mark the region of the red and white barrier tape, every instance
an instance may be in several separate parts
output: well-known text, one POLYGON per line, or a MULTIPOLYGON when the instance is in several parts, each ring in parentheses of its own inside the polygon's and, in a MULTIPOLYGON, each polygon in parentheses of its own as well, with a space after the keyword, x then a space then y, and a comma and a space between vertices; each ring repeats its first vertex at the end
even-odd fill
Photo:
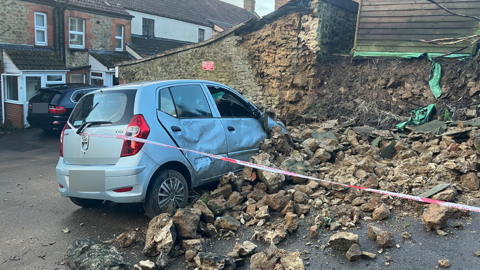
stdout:
MULTIPOLYGON (((286 175, 308 179, 356 189, 387 195, 404 199, 444 206, 458 209, 471 211, 480 213, 480 208, 472 206, 465 205, 425 198, 380 190, 345 184, 339 183, 304 175, 299 174, 278 169, 265 166, 243 161, 215 155, 177 147, 151 141, 123 135, 96 134, 82 133, 80 135, 87 135, 92 137, 111 138, 134 141, 149 144, 191 152, 236 164, 238 164, 256 169, 263 170, 286 175)), ((68 122, 67 123, 76 133, 76 129, 68 122)))

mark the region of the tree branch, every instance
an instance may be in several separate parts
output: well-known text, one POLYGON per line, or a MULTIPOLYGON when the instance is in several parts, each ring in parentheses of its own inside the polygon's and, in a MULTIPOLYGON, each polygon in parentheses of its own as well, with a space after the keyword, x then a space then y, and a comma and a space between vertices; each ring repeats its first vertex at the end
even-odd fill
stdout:
POLYGON ((445 7, 434 0, 427 0, 427 1, 432 3, 436 5, 440 8, 453 15, 462 17, 474 19, 478 21, 480 21, 480 18, 475 16, 469 15, 465 15, 454 12, 445 7))

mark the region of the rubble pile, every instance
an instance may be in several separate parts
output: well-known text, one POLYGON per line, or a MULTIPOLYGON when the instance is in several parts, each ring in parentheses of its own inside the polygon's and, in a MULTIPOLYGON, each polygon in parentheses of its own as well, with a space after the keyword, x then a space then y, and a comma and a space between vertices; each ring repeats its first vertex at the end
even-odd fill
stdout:
MULTIPOLYGON (((368 193, 338 185, 249 168, 245 168, 241 173, 230 173, 223 177, 215 190, 205 193, 188 208, 178 210, 173 217, 166 214, 159 215, 150 222, 144 252, 146 256, 155 256, 156 268, 163 269, 168 263, 169 257, 177 257, 183 253, 189 267, 200 269, 233 269, 250 256, 251 269, 304 269, 304 263, 299 253, 279 249, 275 246, 299 229, 301 221, 310 223, 308 227, 310 239, 318 239, 320 230, 338 231, 330 239, 326 247, 345 252, 347 260, 376 259, 376 254, 361 250, 358 235, 345 231, 356 228, 363 222, 390 220, 393 211, 401 211, 403 215, 421 216, 427 230, 442 230, 450 218, 456 218, 467 213, 437 205, 422 205, 417 202, 403 200, 375 193, 368 193), (228 240, 236 238, 238 230, 249 227, 253 231, 251 239, 242 244, 237 242, 232 252, 221 254, 208 253, 204 248, 204 238, 221 237, 228 240), (265 250, 255 254, 256 248, 255 241, 261 241, 271 246, 265 250)), ((336 121, 328 121, 320 125, 303 125, 288 128, 286 135, 280 127, 274 127, 269 138, 261 144, 259 153, 251 157, 250 162, 335 182, 460 203, 471 195, 478 195, 479 181, 476 173, 477 163, 477 146, 480 150, 480 141, 475 136, 476 130, 472 128, 461 130, 454 126, 442 136, 413 132, 409 135, 366 127, 340 127, 336 121)), ((369 224, 367 236, 381 250, 396 246, 394 234, 369 224)), ((412 237, 405 231, 401 236, 402 241, 409 241, 412 237)), ((137 265, 141 270, 148 268, 137 265)))

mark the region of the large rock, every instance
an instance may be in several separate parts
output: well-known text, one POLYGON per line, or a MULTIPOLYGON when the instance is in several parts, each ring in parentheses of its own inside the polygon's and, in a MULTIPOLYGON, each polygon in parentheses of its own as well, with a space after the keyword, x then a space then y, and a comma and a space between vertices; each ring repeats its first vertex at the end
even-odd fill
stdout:
POLYGON ((430 204, 426 212, 425 211, 422 217, 422 221, 426 227, 428 232, 429 231, 433 228, 433 229, 438 230, 444 228, 447 224, 448 219, 449 219, 452 212, 450 208, 447 207, 434 204, 430 204))
POLYGON ((242 204, 244 198, 239 192, 235 191, 229 196, 226 204, 227 206, 227 208, 232 208, 235 206, 242 204))
POLYGON ((203 243, 202 239, 189 239, 187 240, 183 240, 182 243, 182 247, 184 251, 192 250, 193 251, 198 252, 203 251, 203 243))
POLYGON ((374 210, 373 215, 373 219, 378 220, 382 220, 388 218, 390 215, 390 210, 388 206, 384 204, 381 205, 381 206, 374 210))
POLYGON ((346 256, 349 261, 353 261, 357 260, 362 256, 362 252, 359 245, 357 244, 353 244, 348 250, 346 254, 346 256))
POLYGON ((228 198, 232 193, 232 186, 228 184, 227 185, 220 187, 211 192, 210 195, 215 198, 221 196, 225 197, 223 198, 228 198))
POLYGON ((201 252, 197 254, 197 255, 194 259, 199 269, 206 270, 231 270, 236 268, 236 266, 234 260, 230 257, 208 252, 201 252))
POLYGON ((227 214, 225 214, 225 215, 215 221, 215 226, 218 230, 219 228, 228 230, 237 231, 240 226, 241 226, 240 222, 231 216, 227 214))
POLYGON ((174 224, 168 213, 164 213, 159 215, 155 217, 149 222, 149 226, 146 235, 145 246, 143 250, 143 254, 147 256, 156 256, 162 252, 168 254, 172 248, 176 240, 177 232, 174 224))
POLYGON ((198 226, 202 212, 201 210, 193 208, 185 208, 177 210, 177 211, 173 217, 173 223, 177 226, 179 236, 183 238, 199 238, 197 231, 198 226))
POLYGON ((207 204, 208 207, 216 217, 222 214, 226 209, 226 200, 222 197, 224 196, 220 196, 220 197, 214 200, 209 200, 207 204))
POLYGON ((334 249, 336 250, 343 251, 348 251, 353 244, 357 244, 359 243, 359 239, 358 235, 352 233, 346 232, 339 232, 341 233, 337 233, 330 237, 328 244, 334 249))
POLYGON ((205 222, 206 223, 213 223, 214 221, 214 215, 213 213, 202 200, 197 200, 193 206, 193 208, 195 208, 201 210, 202 214, 201 215, 201 220, 205 222))
POLYGON ((297 203, 303 204, 304 203, 309 199, 308 195, 300 191, 295 191, 294 196, 294 201, 297 203))
POLYGON ((253 254, 257 246, 254 244, 248 241, 244 241, 244 242, 242 245, 238 243, 235 244, 233 252, 234 258, 237 257, 244 257, 253 254))
POLYGON ((291 212, 288 212, 285 216, 285 218, 286 226, 289 232, 292 232, 298 229, 299 223, 298 215, 295 214, 291 212))
POLYGON ((64 257, 66 264, 75 270, 91 269, 92 270, 116 270, 131 269, 134 267, 126 262, 124 260, 120 253, 117 251, 115 247, 88 238, 82 240, 76 241, 73 245, 69 247, 64 257))
POLYGON ((125 248, 130 246, 136 243, 136 232, 134 231, 130 231, 132 232, 125 232, 119 235, 116 240, 119 244, 120 247, 125 248))
POLYGON ((282 223, 274 226, 272 229, 268 230, 264 230, 262 234, 263 240, 268 243, 272 243, 277 244, 279 243, 286 237, 287 233, 287 227, 282 223))
POLYGON ((370 240, 376 241, 378 234, 380 234, 382 231, 383 230, 375 226, 370 225, 368 231, 367 230, 367 235, 370 240))
POLYGON ((473 191, 474 190, 478 190, 479 188, 479 180, 477 176, 474 172, 470 172, 470 173, 461 176, 461 181, 462 185, 473 191))
POLYGON ((377 235, 376 242, 380 248, 386 248, 393 247, 395 243, 395 241, 394 237, 392 233, 387 231, 383 231, 377 235))
POLYGON ((305 270, 304 265, 299 252, 291 252, 280 249, 277 249, 275 245, 271 243, 270 247, 262 252, 254 254, 250 260, 251 263, 250 268, 253 270, 275 269, 296 270, 305 270))
POLYGON ((268 205, 266 205, 261 207, 256 211, 255 216, 256 219, 266 219, 270 218, 270 211, 268 205))
POLYGON ((289 200, 288 196, 286 195, 284 190, 282 190, 277 193, 265 196, 263 199, 264 203, 270 207, 273 210, 278 212, 282 210, 286 205, 289 200))
POLYGON ((258 173, 260 180, 267 185, 269 193, 274 193, 278 191, 283 185, 285 181, 285 176, 282 174, 277 173, 268 171, 259 170, 258 173))

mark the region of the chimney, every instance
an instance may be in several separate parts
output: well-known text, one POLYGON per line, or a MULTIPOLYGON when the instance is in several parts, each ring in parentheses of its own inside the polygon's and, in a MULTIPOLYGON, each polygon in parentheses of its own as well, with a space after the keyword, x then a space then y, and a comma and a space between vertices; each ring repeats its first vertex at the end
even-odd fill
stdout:
POLYGON ((291 0, 275 0, 275 10, 277 10, 284 5, 290 1, 291 0))
POLYGON ((251 12, 251 13, 255 13, 255 0, 244 0, 244 9, 245 9, 251 12))

